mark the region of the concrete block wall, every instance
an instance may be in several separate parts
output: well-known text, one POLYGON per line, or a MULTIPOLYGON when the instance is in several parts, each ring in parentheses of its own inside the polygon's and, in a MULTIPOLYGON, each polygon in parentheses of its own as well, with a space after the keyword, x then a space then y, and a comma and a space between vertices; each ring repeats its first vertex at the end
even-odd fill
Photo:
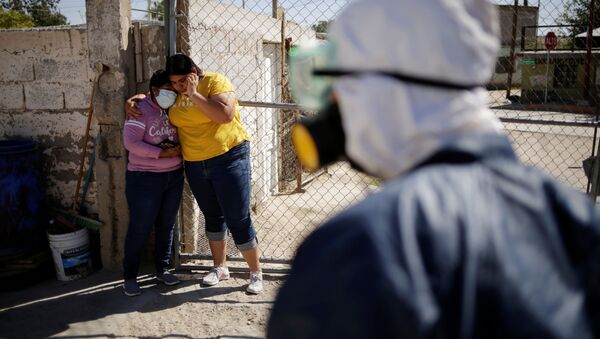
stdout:
MULTIPOLYGON (((78 169, 94 74, 88 62, 87 41, 85 29, 72 27, 62 28, 18 30, 0 30, 0 82, 0 138, 26 138, 38 142, 43 152, 45 181, 47 196, 50 203, 70 207, 75 189, 78 169)), ((87 196, 87 203, 93 213, 95 206, 95 189, 93 184, 87 196)), ((91 135, 96 135, 97 125, 93 123, 91 135)))
POLYGON ((141 57, 142 65, 136 65, 136 71, 141 70, 144 82, 136 83, 136 93, 146 93, 148 90, 148 84, 153 72, 159 69, 164 69, 166 60, 165 37, 164 29, 162 24, 150 23, 141 26, 141 41, 139 42, 141 45, 141 57))
MULTIPOLYGON (((0 139, 19 138, 31 139, 38 142, 43 152, 46 196, 49 203, 67 208, 71 206, 76 187, 77 177, 93 82, 95 74, 89 63, 88 54, 87 32, 85 27, 54 27, 45 29, 13 30, 0 30, 0 114, 0 139)), ((136 83, 136 92, 147 92, 147 85, 152 72, 159 68, 164 68, 165 61, 164 32, 162 25, 153 24, 141 26, 142 65, 130 65, 142 71, 144 82, 136 83)), ((90 213, 97 213, 97 186, 93 175, 85 203, 90 213)), ((96 112, 92 121, 88 157, 91 156, 94 139, 99 130, 98 117, 100 112, 96 112)), ((108 135, 104 138, 120 138, 120 135, 108 135)))

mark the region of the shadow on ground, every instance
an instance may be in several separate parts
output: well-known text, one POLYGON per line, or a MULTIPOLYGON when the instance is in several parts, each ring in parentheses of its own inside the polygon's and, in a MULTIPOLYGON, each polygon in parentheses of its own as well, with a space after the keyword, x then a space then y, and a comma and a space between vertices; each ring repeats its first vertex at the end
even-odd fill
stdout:
MULTIPOLYGON (((142 275, 140 281, 143 291, 142 295, 135 297, 127 297, 123 295, 120 273, 103 270, 81 280, 66 282, 48 280, 22 290, 0 293, 0 338, 46 338, 52 336, 62 338, 117 338, 122 337, 161 338, 258 338, 254 335, 239 336, 236 322, 231 322, 231 335, 214 335, 215 324, 202 323, 204 317, 210 317, 210 310, 231 308, 235 309, 246 308, 244 315, 250 314, 250 318, 255 317, 252 310, 258 306, 263 325, 266 318, 265 311, 269 309, 275 292, 254 296, 247 295, 245 291, 245 277, 233 278, 229 285, 223 285, 207 288, 199 287, 200 275, 181 275, 182 283, 175 286, 165 286, 158 282, 151 274, 142 275), (188 320, 196 330, 190 333, 190 327, 177 324, 188 320), (178 318, 183 316, 178 308, 185 303, 185 318, 178 318), (156 329, 160 322, 173 324, 156 329), (213 331, 201 329, 203 325, 213 331), (73 324, 79 324, 74 332, 73 324), (139 335, 150 332, 150 336, 139 335)), ((226 328, 228 319, 224 319, 226 328)))

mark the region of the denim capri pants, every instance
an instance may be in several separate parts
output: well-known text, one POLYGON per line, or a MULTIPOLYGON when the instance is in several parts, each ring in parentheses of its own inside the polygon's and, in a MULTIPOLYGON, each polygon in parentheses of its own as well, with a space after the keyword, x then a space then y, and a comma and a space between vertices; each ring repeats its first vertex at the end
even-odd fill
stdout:
POLYGON ((250 191, 251 171, 249 142, 244 141, 223 154, 203 161, 185 161, 185 173, 192 192, 205 218, 206 232, 208 240, 225 240, 228 228, 238 249, 243 252, 252 249, 257 245, 256 234, 250 215, 250 191))

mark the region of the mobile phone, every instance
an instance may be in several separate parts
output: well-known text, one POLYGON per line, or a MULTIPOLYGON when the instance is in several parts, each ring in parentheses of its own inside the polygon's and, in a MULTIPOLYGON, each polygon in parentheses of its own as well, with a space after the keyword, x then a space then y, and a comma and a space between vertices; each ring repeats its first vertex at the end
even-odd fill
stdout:
POLYGON ((160 142, 159 146, 164 149, 166 149, 174 147, 178 145, 178 144, 168 139, 166 139, 161 142, 160 142))

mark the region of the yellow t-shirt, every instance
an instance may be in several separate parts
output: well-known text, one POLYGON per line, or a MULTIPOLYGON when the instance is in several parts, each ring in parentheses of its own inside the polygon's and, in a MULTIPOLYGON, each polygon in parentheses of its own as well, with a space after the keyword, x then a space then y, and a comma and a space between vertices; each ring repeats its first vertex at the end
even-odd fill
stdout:
MULTIPOLYGON (((177 127, 179 139, 182 147, 183 158, 188 161, 200 161, 212 158, 226 153, 233 147, 248 139, 248 135, 241 123, 239 112, 239 106, 236 99, 234 118, 230 123, 220 124, 211 120, 184 95, 179 95, 175 103, 169 110, 169 116, 171 123, 177 127)), ((218 73, 208 72, 200 79, 197 89, 198 93, 208 98, 210 96, 234 91, 234 87, 226 77, 218 73)))

